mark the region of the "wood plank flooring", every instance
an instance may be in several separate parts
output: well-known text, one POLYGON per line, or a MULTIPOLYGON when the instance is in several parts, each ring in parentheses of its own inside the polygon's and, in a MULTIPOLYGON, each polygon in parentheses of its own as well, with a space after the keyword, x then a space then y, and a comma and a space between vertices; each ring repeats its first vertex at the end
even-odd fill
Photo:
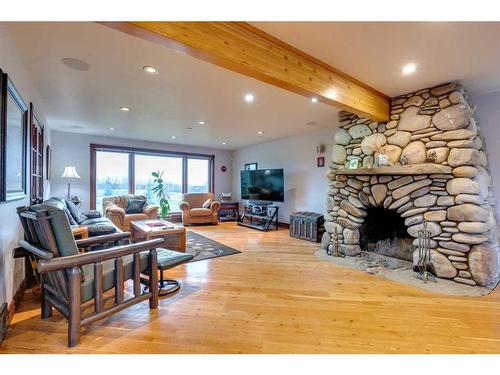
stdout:
POLYGON ((45 321, 40 320, 39 304, 28 290, 14 319, 0 353, 500 353, 500 289, 485 297, 455 297, 435 294, 325 262, 313 255, 319 245, 289 237, 286 230, 263 233, 229 223, 216 226, 192 227, 193 231, 240 250, 240 254, 192 263, 169 272, 168 276, 182 281, 183 286, 177 295, 160 299, 159 309, 151 312, 146 301, 82 330, 81 344, 74 348, 66 348, 66 321, 58 314, 45 321))

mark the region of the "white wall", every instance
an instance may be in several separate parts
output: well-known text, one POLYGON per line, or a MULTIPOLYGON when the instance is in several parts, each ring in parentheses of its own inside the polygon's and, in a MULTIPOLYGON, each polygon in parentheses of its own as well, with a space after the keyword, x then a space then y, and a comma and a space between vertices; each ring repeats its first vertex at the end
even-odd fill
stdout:
MULTIPOLYGON (((477 108, 475 114, 483 136, 485 141, 488 163, 492 180, 496 203, 500 197, 500 138, 499 134, 500 128, 500 90, 493 93, 472 98, 472 102, 477 108)), ((500 218, 500 205, 497 203, 495 207, 495 212, 497 219, 500 218)))
MULTIPOLYGON (((24 264, 22 260, 14 260, 12 257, 12 251, 16 247, 18 242, 23 236, 22 229, 16 213, 16 207, 29 204, 29 198, 8 203, 0 203, 0 304, 4 302, 10 303, 14 294, 17 290, 24 277, 24 264)), ((27 105, 31 102, 35 104, 35 109, 43 122, 44 120, 43 109, 38 105, 39 101, 20 59, 14 43, 4 25, 0 23, 0 67, 4 72, 8 74, 27 105)), ((45 131, 46 143, 50 143, 50 132, 48 128, 45 131)), ((48 192, 51 188, 46 180, 45 191, 48 192)), ((27 163, 27 178, 28 174, 29 163, 27 163)), ((29 193, 29 183, 27 183, 28 195, 29 193)))
POLYGON ((233 163, 233 196, 234 200, 240 200, 240 171, 244 169, 244 163, 258 162, 258 169, 284 168, 285 198, 285 203, 275 203, 280 207, 279 222, 289 223, 289 214, 295 211, 309 211, 324 213, 327 187, 326 173, 331 160, 330 152, 334 142, 334 132, 336 128, 332 127, 300 135, 251 146, 235 151, 233 163), (325 156, 325 167, 318 168, 316 164, 316 157, 325 156), (316 147, 319 143, 326 145, 325 154, 317 155, 316 147))
POLYGON ((149 149, 215 155, 215 193, 218 194, 231 190, 231 163, 232 151, 224 150, 156 142, 141 141, 119 138, 61 132, 59 131, 52 131, 52 171, 51 188, 52 196, 60 196, 65 197, 67 194, 67 181, 61 177, 65 166, 71 165, 75 166, 77 171, 81 178, 80 180, 73 180, 71 187, 71 195, 76 195, 82 199, 82 207, 88 210, 90 202, 90 143, 96 144, 144 148, 149 149), (227 169, 226 173, 221 171, 223 164, 227 169))

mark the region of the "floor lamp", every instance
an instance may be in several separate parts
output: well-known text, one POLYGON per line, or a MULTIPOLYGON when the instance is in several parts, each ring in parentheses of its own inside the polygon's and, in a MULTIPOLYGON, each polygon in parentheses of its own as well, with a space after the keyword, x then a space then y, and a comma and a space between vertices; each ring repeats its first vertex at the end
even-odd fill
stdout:
POLYGON ((70 195, 71 183, 73 179, 80 179, 80 177, 77 172, 75 167, 73 166, 66 166, 63 173, 61 177, 63 178, 67 178, 68 180, 68 187, 67 198, 70 199, 70 195))

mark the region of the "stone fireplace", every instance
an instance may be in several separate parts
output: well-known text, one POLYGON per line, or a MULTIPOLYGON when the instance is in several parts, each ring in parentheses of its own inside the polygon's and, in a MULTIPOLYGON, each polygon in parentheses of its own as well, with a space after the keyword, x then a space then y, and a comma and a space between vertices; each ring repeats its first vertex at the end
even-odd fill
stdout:
POLYGON ((494 202, 483 140, 473 116, 474 109, 462 87, 454 82, 444 85, 397 97, 391 100, 391 121, 381 124, 344 111, 339 114, 340 127, 336 133, 328 176, 329 186, 323 247, 333 246, 332 239, 337 238, 339 250, 347 256, 356 256, 366 251, 415 262, 418 255, 414 247, 417 243, 417 234, 425 219, 431 235, 431 258, 436 276, 464 284, 490 286, 498 281, 498 263, 499 253, 496 235, 496 224, 492 208, 494 202), (389 166, 377 166, 378 152, 388 155, 389 166), (351 160, 357 160, 358 168, 350 169, 351 160))

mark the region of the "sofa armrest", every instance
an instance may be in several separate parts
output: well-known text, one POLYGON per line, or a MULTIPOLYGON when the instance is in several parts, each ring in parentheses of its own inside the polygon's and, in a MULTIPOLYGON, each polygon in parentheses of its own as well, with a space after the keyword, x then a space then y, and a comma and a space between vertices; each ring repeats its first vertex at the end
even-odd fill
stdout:
POLYGON ((101 218, 102 216, 101 212, 100 212, 96 210, 87 210, 89 211, 82 212, 88 219, 101 218))
POLYGON ((220 202, 218 201, 213 201, 210 206, 210 209, 214 212, 218 212, 220 208, 220 202))
POLYGON ((106 214, 115 215, 117 215, 123 218, 124 219, 126 215, 126 213, 124 209, 113 204, 110 204, 106 209, 106 214))
POLYGON ((183 211, 189 211, 191 209, 190 204, 189 202, 184 201, 180 203, 179 206, 182 212, 183 211))
POLYGON ((147 207, 146 205, 143 211, 147 216, 151 218, 155 218, 157 215, 159 207, 158 205, 148 205, 147 207))

